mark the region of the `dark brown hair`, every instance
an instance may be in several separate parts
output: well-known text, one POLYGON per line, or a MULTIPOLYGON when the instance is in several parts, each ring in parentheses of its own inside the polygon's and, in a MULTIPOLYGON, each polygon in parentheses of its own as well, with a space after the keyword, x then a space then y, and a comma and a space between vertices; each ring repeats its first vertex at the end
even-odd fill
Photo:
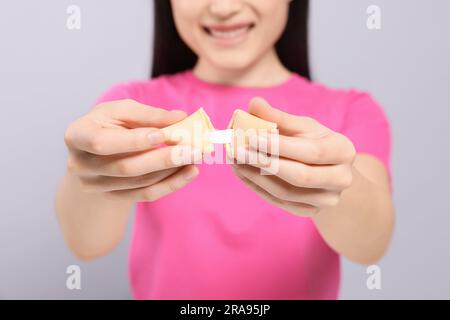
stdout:
MULTIPOLYGON (((186 45, 177 32, 172 12, 171 3, 169 0, 154 0, 154 25, 153 65, 151 74, 152 78, 165 74, 173 74, 193 68, 196 62, 197 57, 193 51, 186 45)), ((276 51, 281 61, 291 72, 295 72, 310 80, 310 75, 308 49, 308 18, 309 0, 293 0, 290 4, 288 21, 284 32, 276 44, 276 51)))

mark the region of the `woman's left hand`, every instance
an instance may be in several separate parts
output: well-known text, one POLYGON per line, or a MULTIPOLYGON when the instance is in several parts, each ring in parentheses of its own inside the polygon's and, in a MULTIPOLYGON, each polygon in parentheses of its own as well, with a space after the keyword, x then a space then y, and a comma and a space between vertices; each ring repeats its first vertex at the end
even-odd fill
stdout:
POLYGON ((273 204, 299 216, 313 216, 322 210, 339 204, 341 197, 341 193, 352 185, 353 175, 353 162, 356 156, 356 151, 351 141, 343 135, 333 131, 311 118, 289 114, 272 107, 263 99, 256 98, 250 103, 249 112, 260 118, 277 123, 279 131, 278 142, 278 149, 270 145, 270 137, 258 135, 257 139, 260 146, 269 142, 267 153, 259 152, 257 146, 251 145, 244 150, 238 150, 246 153, 249 158, 254 157, 265 158, 261 162, 246 164, 233 164, 234 171, 242 181, 263 198, 273 204), (261 174, 261 169, 267 168, 267 161, 278 161, 276 172, 272 175, 261 174), (277 154, 271 154, 271 150, 279 149, 277 154))

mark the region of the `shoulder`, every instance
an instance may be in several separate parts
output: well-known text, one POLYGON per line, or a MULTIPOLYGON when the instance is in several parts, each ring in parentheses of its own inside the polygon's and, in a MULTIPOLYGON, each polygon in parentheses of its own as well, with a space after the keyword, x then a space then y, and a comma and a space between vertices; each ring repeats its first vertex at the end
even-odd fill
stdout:
POLYGON ((173 75, 164 75, 148 80, 136 80, 118 83, 110 87, 97 99, 96 103, 126 99, 132 99, 145 104, 158 104, 159 100, 167 99, 168 97, 180 94, 184 86, 183 85, 186 81, 186 72, 181 72, 173 75))
POLYGON ((317 82, 308 80, 296 74, 296 79, 295 83, 298 96, 302 96, 308 106, 311 110, 312 114, 322 115, 333 119, 335 124, 335 129, 342 129, 346 126, 352 125, 356 122, 363 124, 368 121, 380 121, 389 122, 384 109, 371 93, 357 89, 345 89, 333 88, 317 82))
POLYGON ((317 82, 306 79, 296 74, 295 76, 297 88, 304 94, 308 96, 316 102, 325 103, 331 103, 335 106, 347 107, 357 103, 363 102, 374 105, 374 104, 378 104, 370 93, 361 90, 350 88, 352 89, 347 89, 333 88, 317 82))

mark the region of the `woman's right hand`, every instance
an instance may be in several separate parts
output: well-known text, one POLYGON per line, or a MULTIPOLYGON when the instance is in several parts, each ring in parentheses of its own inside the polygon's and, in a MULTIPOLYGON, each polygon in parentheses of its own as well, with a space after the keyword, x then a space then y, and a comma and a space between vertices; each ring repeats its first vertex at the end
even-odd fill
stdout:
POLYGON ((201 150, 193 150, 185 146, 169 146, 159 147, 164 141, 164 135, 159 129, 178 122, 187 116, 183 111, 170 111, 141 104, 133 100, 128 99, 99 104, 93 108, 89 113, 72 123, 68 128, 65 135, 65 141, 69 151, 68 166, 69 173, 77 177, 84 192, 93 193, 101 193, 132 202, 141 201, 154 201, 183 187, 197 176, 199 170, 192 164, 201 159, 201 150), (184 162, 174 161, 174 156, 183 155, 184 162))

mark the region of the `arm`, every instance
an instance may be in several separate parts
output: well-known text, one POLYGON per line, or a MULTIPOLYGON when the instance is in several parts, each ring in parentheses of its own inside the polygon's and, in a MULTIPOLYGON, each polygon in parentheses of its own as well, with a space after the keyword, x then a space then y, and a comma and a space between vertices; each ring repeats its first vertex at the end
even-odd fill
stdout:
MULTIPOLYGON (((165 136, 159 129, 179 121, 185 117, 185 112, 170 111, 143 105, 131 100, 121 100, 98 105, 90 112, 70 125, 66 132, 65 139, 69 152, 68 170, 59 187, 56 197, 56 211, 66 243, 73 252, 82 260, 89 260, 107 253, 119 243, 123 236, 130 210, 136 201, 154 201, 186 185, 197 175, 198 171, 189 161, 192 157, 182 157, 185 162, 177 161, 172 155, 180 155, 181 151, 189 153, 193 151, 177 146, 157 147, 165 141, 165 136)), ((197 150, 193 159, 197 159, 197 150)))
POLYGON ((90 193, 84 192, 79 178, 75 175, 68 172, 62 180, 57 192, 55 206, 58 218, 66 244, 79 259, 84 260, 89 260, 105 254, 112 250, 122 239, 130 211, 133 204, 130 200, 118 198, 113 199, 104 193, 90 193))
POLYGON ((257 163, 235 165, 235 171, 242 181, 267 201, 295 215, 311 218, 324 239, 336 252, 362 264, 370 264, 380 259, 387 248, 393 230, 393 208, 390 194, 388 174, 382 162, 370 155, 357 154, 351 141, 345 136, 327 128, 311 118, 291 115, 274 108, 262 99, 258 98, 253 100, 250 106, 250 112, 263 119, 277 123, 281 134, 274 140, 269 136, 259 136, 251 140, 259 142, 255 145, 250 145, 240 152, 247 153, 249 159, 262 159, 257 163), (277 161, 276 171, 269 175, 262 175, 260 170, 273 161, 277 161), (276 152, 271 158, 258 150, 258 146, 265 145, 269 154, 276 152), (277 149, 273 144, 276 140, 277 149))
POLYGON ((385 167, 380 161, 369 155, 357 155, 353 165, 353 177, 351 186, 342 192, 341 200, 337 206, 325 209, 312 218, 325 241, 337 252, 356 262, 366 265, 375 263, 384 255, 392 235, 394 223, 394 210, 389 188, 389 179, 385 167))

